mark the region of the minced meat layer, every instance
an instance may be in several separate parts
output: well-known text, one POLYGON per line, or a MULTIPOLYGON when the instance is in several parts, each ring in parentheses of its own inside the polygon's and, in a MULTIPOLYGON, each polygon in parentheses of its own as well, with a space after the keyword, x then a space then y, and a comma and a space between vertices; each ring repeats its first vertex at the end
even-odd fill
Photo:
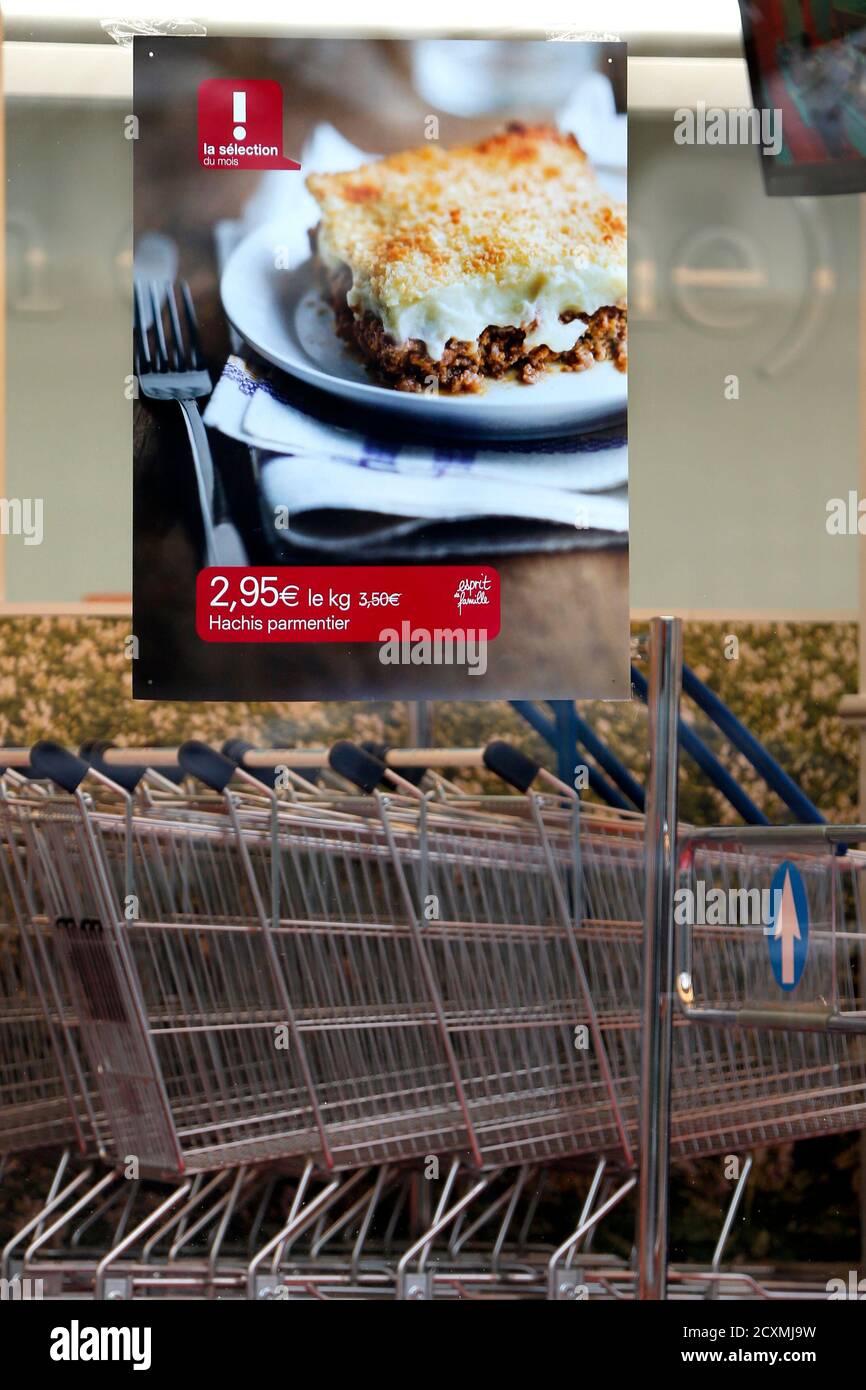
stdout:
POLYGON ((335 276, 328 288, 339 334, 359 349, 383 384, 399 390, 420 393, 433 389, 450 394, 483 391, 486 379, 498 379, 510 374, 523 384, 533 384, 551 366, 578 373, 601 361, 611 361, 619 371, 627 371, 627 312, 611 306, 599 308, 592 316, 563 314, 563 322, 581 319, 588 327, 571 350, 557 353, 542 345, 527 350, 524 329, 512 327, 487 327, 474 344, 449 338, 440 360, 431 360, 421 341, 412 339, 398 346, 387 334, 380 319, 369 310, 357 319, 346 302, 346 279, 335 276))

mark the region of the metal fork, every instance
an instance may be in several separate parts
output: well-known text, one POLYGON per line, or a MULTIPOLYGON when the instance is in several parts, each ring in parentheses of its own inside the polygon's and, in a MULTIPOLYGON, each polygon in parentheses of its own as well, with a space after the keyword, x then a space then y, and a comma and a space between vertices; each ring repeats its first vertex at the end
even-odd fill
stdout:
POLYGON ((141 393, 150 399, 177 402, 182 410, 191 448, 204 534, 205 565, 245 564, 246 558, 237 530, 228 523, 214 527, 215 478, 212 456, 197 400, 211 394, 213 388, 209 373, 204 365, 194 307, 188 284, 184 281, 177 281, 186 333, 182 330, 174 283, 136 278, 134 285, 134 366, 141 393), (167 310, 167 336, 163 319, 163 302, 167 310), (149 324, 153 329, 153 353, 149 341, 149 324))

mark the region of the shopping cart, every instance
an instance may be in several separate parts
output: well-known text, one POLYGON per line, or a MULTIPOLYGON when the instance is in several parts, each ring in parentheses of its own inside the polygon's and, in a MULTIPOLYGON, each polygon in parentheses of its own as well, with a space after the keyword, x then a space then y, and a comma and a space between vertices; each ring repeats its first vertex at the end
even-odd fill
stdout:
MULTIPOLYGON (((46 1297, 341 1300, 346 1299, 634 1299, 636 1292, 635 1270, 628 1259, 594 1250, 593 1237, 606 1218, 635 1190, 635 1178, 607 1180, 603 1161, 585 1175, 557 1167, 527 1165, 484 1173, 453 1158, 434 1174, 417 1164, 389 1165, 327 1173, 311 1160, 299 1167, 259 1164, 189 1176, 170 1185, 72 1165, 61 1159, 46 1200, 6 1246, 1 1270, 9 1285, 46 1297), (552 1238, 550 1218, 538 1221, 551 1198, 561 1204, 566 1179, 575 1226, 565 1239, 552 1238)), ((714 1258, 703 1264, 678 1264, 669 1271, 670 1296, 686 1300, 717 1298, 824 1298, 832 1268, 793 1272, 769 1264, 722 1269, 720 1262, 738 1206, 736 1199, 727 1212, 714 1258)))
MULTIPOLYGON (((73 1135, 83 1148, 83 1136, 76 1133, 82 1108, 80 1090, 77 1096, 63 1037, 64 1031, 74 1027, 68 1000, 61 1001, 51 995, 51 978, 56 976, 56 954, 54 933, 36 924, 35 885, 30 867, 23 856, 21 842, 11 825, 0 839, 0 1155, 67 1143, 73 1135), (21 930, 24 921, 35 925, 27 934, 21 930)), ((5 767, 0 782, 0 799, 11 794, 32 801, 48 794, 46 788, 5 767)))
MULTIPOLYGON (((454 752, 330 750, 331 784, 313 787, 302 774, 324 758, 295 750, 239 750, 237 762, 190 743, 179 752, 187 783, 152 796, 111 782, 124 759, 172 760, 178 752, 105 752, 97 778, 84 761, 44 745, 32 758, 47 780, 37 796, 12 787, 0 803, 3 837, 19 892, 19 914, 50 1016, 65 1019, 75 1108, 103 1158, 144 1182, 171 1181, 155 1210, 168 1224, 207 1192, 214 1239, 230 1200, 269 1172, 292 1173, 301 1192, 287 1222, 243 1259, 207 1256, 206 1273, 256 1297, 277 1286, 431 1296, 433 1287, 493 1291, 513 1287, 565 1298, 588 1267, 584 1241, 636 1187, 647 1024, 646 971, 647 828, 642 817, 592 809, 554 780, 536 785, 537 768, 514 753, 486 759, 521 795, 463 794, 440 774, 454 752), (563 1164, 587 1167, 589 1188, 579 1222, 563 1245, 532 1254, 511 1241, 518 1208, 542 1175, 563 1164), (346 1275, 340 1212, 378 1212, 434 1159, 446 1176, 428 1220, 389 1247, 370 1236, 346 1275), (273 776, 276 764, 296 769, 285 782, 273 776)), ((806 882, 811 922, 810 963, 795 1007, 775 997, 763 926, 698 922, 680 932, 679 1011, 672 1029, 670 1155, 735 1153, 746 1165, 731 1210, 741 1198, 751 1146, 863 1127, 866 1115, 861 906, 864 857, 790 831, 694 833, 680 827, 680 883, 749 891, 770 886, 783 859, 795 857, 806 882)), ((101 1257, 98 1284, 135 1255, 134 1281, 164 1280, 152 1212, 101 1257)), ((633 1273, 597 1264, 598 1286, 623 1297, 633 1273)), ((684 1274, 682 1289, 723 1288, 721 1270, 684 1274)), ((92 1170, 99 1200, 121 1202, 119 1178, 92 1170)), ((94 1193, 76 1188, 62 1222, 72 1224, 94 1193)), ((485 754, 463 749, 463 765, 478 766, 485 754)), ((659 1004, 671 1016, 672 984, 659 1004)))
MULTIPOLYGON (((0 1154, 70 1142, 79 1153, 107 1155, 103 1115, 93 1112, 94 1083, 83 1074, 88 1065, 78 1037, 78 1012, 61 964, 61 940, 55 917, 47 912, 40 878, 19 828, 29 809, 48 806, 58 787, 47 777, 40 780, 31 766, 29 749, 4 750, 0 780, 0 1076, 0 1154)), ((146 773, 144 768, 115 771, 115 775, 130 788, 142 785, 146 805, 165 791, 176 792, 168 766, 159 774, 146 773)))
MULTIPOLYGON (((98 1078, 90 1109, 107 1115, 115 1159, 135 1155, 145 1173, 192 1172, 279 1158, 312 1156, 326 1168, 352 1168, 446 1153, 465 1154, 480 1170, 582 1155, 632 1168, 638 1136, 643 849, 637 821, 582 814, 577 801, 542 795, 438 799, 372 793, 285 804, 260 784, 237 785, 234 766, 201 745, 187 745, 181 760, 211 791, 149 807, 95 805, 79 790, 27 804, 16 827, 37 873, 79 1022, 84 1071, 98 1078)), ((862 1117, 866 1060, 862 1046, 824 1032, 726 1037, 681 1021, 674 1034, 672 1151, 676 1156, 715 1152, 851 1127, 862 1117)), ((693 942, 733 1007, 753 989, 752 937, 697 928, 693 942)), ((773 857, 748 867, 751 882, 772 874, 773 857)), ((854 989, 838 959, 836 980, 854 989)))
POLYGON ((866 974, 866 923, 863 916, 866 855, 845 842, 863 835, 857 827, 802 827, 783 830, 695 831, 681 836, 679 885, 693 893, 700 883, 703 898, 716 904, 703 925, 681 927, 678 991, 682 1009, 679 1055, 713 1083, 713 1099, 698 1111, 687 1102, 674 1108, 672 1120, 679 1146, 696 1153, 723 1149, 727 1134, 751 1147, 798 1137, 865 1127, 866 1119, 866 974), (777 934, 772 893, 781 869, 789 865, 800 875, 809 927, 806 965, 795 992, 777 986, 770 967, 770 943, 777 934))
POLYGON ((99 1092, 92 1105, 109 1116, 115 1157, 137 1156, 144 1172, 179 1172, 313 1152, 328 1168, 465 1150, 481 1165, 619 1146, 624 1133, 610 1079, 596 1051, 574 1048, 575 1018, 592 1018, 592 1004, 574 947, 574 925, 562 882, 572 868, 570 840, 556 856, 546 824, 497 814, 479 822, 443 808, 366 798, 363 810, 278 804, 255 791, 223 797, 219 812, 204 801, 141 811, 129 800, 114 812, 93 805, 76 784, 69 795, 6 809, 36 869, 79 1021, 81 1045, 99 1092))

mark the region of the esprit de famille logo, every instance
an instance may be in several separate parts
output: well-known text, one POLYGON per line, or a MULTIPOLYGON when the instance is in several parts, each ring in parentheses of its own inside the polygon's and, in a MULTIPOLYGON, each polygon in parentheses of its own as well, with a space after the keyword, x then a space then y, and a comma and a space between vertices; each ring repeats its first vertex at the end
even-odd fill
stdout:
POLYGON ((485 575, 477 578, 462 578, 459 582, 453 596, 456 601, 458 614, 462 614, 464 608, 471 607, 487 606, 491 603, 490 593, 492 586, 491 576, 485 575))

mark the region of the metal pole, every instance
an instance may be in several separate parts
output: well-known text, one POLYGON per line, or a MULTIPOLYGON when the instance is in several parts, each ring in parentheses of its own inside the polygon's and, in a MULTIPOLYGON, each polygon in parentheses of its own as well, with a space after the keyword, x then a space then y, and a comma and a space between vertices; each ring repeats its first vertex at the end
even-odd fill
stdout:
POLYGON ((408 745, 416 747, 427 747, 430 741, 431 721, 431 713, 428 701, 407 701, 408 723, 408 745))
POLYGON ((679 619, 657 618, 651 622, 649 702, 650 769, 647 796, 645 843, 646 855, 646 887, 643 956, 642 1031, 639 1151, 638 1258, 639 1298, 660 1300, 666 1297, 672 1029, 674 974, 673 908, 676 867, 678 749, 677 738, 682 669, 682 633, 679 619))

